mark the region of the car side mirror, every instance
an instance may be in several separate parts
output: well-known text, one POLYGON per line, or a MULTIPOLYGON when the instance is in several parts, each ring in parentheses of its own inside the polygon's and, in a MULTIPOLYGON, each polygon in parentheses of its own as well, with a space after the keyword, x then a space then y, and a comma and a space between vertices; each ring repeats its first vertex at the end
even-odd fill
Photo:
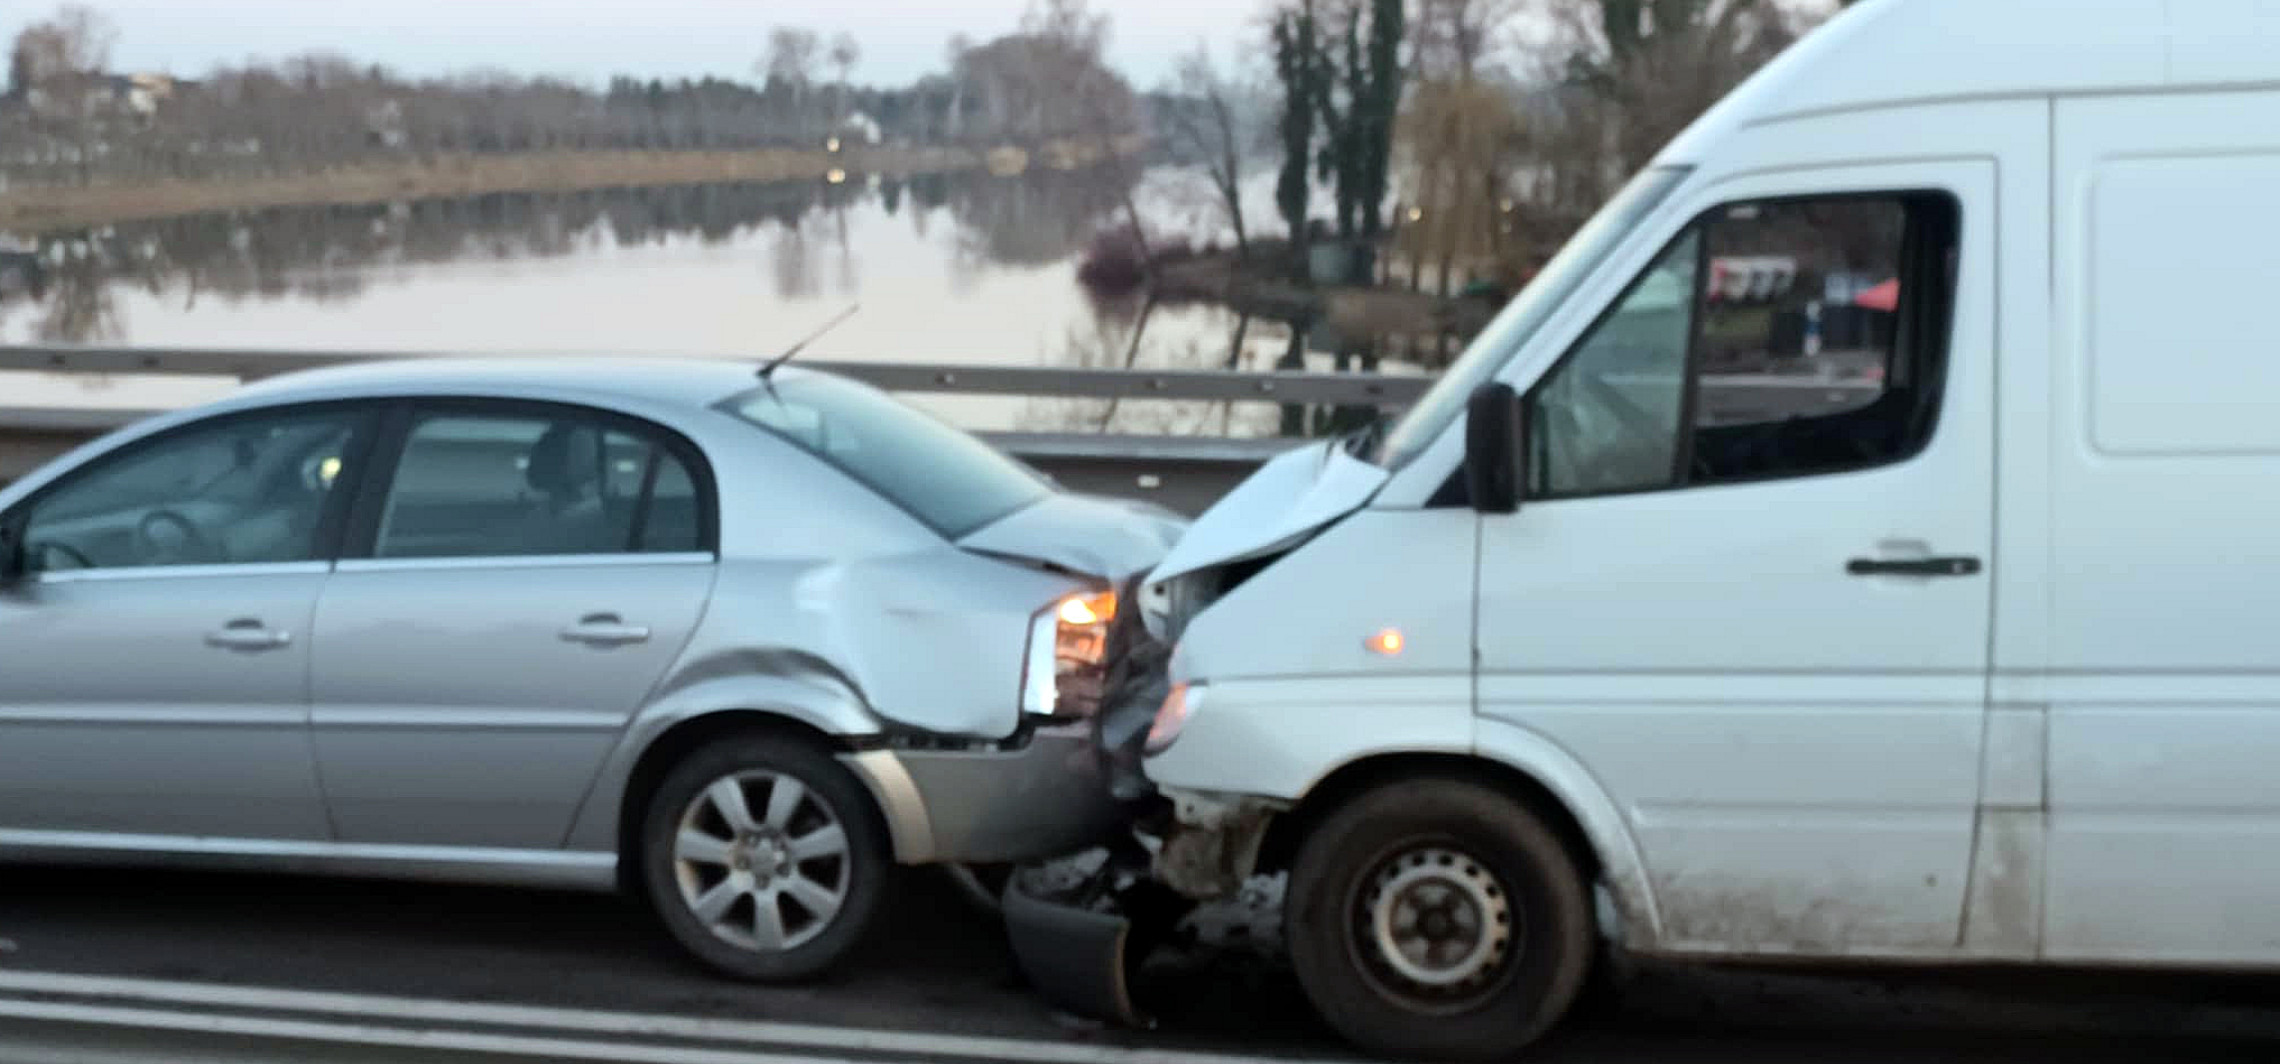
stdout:
POLYGON ((1524 404, 1518 392, 1509 384, 1494 382, 1476 388, 1469 402, 1466 438, 1465 473, 1469 499, 1476 512, 1505 515, 1517 511, 1522 500, 1527 441, 1524 404))
POLYGON ((19 582, 27 575, 29 567, 29 555, 22 524, 14 521, 0 521, 0 587, 11 586, 19 582))

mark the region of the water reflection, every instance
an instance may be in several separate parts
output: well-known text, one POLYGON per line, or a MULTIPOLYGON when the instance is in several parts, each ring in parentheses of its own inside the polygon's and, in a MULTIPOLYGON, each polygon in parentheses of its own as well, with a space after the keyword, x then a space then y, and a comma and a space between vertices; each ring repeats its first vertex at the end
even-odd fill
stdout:
MULTIPOLYGON (((205 214, 40 235, 34 245, 44 275, 33 299, 38 336, 72 342, 125 342, 130 325, 150 343, 168 330, 162 316, 129 324, 117 311, 120 286, 177 296, 186 309, 202 297, 230 300, 288 298, 335 304, 358 300, 374 285, 422 267, 484 261, 555 259, 690 240, 707 247, 729 246, 766 231, 778 294, 792 300, 820 295, 827 266, 841 295, 862 284, 849 216, 856 212, 891 218, 901 211, 906 185, 881 181, 875 187, 853 183, 724 184, 557 193, 502 193, 457 200, 205 214)), ((1038 170, 1017 179, 928 175, 908 181, 907 190, 921 234, 926 216, 946 207, 956 223, 955 264, 963 270, 1054 265, 1069 259, 1120 200, 1113 174, 1038 170)))
MULTIPOLYGON (((37 286, 0 298, 0 339, 83 343, 418 351, 774 352, 852 302, 865 311, 815 344, 805 358, 1185 368, 1267 368, 1287 344, 1287 333, 1216 308, 1094 304, 1076 282, 1071 261, 1094 234, 1113 222, 1133 179, 1129 172, 1038 170, 1016 178, 928 175, 897 182, 742 184, 493 195, 454 200, 211 214, 39 235, 37 286)), ((1275 413, 1176 403, 1106 404, 963 398, 929 402, 969 427, 1130 431, 1274 431, 1275 413)), ((78 403, 80 381, 7 379, 12 404, 78 403)))

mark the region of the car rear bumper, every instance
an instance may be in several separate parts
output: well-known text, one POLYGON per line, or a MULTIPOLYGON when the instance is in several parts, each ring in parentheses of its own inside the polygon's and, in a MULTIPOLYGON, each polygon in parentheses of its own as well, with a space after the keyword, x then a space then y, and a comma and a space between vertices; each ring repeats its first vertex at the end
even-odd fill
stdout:
POLYGON ((869 785, 888 824, 901 863, 1013 863, 1055 857, 1086 849, 1113 835, 1126 823, 1125 806, 1113 796, 1090 722, 1078 722, 1038 728, 1018 748, 985 750, 878 749, 849 755, 843 760, 869 785))

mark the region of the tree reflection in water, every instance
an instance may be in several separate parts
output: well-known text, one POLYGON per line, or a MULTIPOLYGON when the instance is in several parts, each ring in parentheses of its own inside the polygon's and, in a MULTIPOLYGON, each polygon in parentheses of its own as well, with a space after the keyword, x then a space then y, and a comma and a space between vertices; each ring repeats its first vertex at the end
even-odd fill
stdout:
MULTIPOLYGON (((0 299, 0 337, 67 343, 136 343, 133 314, 149 315, 148 329, 163 336, 167 309, 289 301, 348 306, 387 286, 436 275, 435 267, 476 263, 574 259, 679 242, 734 250, 766 278, 767 289, 780 301, 859 299, 868 260, 887 268, 908 251, 907 239, 892 252, 859 245, 866 211, 875 221, 906 213, 920 243, 946 252, 952 294, 965 299, 978 279, 992 271, 1035 272, 1070 263, 1098 230, 1115 222, 1131 169, 1066 171, 1038 168, 1018 177, 920 175, 901 180, 702 185, 557 193, 500 193, 463 199, 214 213, 39 234, 34 241, 43 266, 43 288, 35 295, 18 291, 0 299), (936 217, 946 213, 955 229, 938 241, 925 238, 936 217)), ((1262 368, 1273 359, 1245 358, 1241 351, 1280 349, 1279 330, 1214 308, 1161 309, 1131 301, 1082 310, 1065 338, 1046 335, 1043 350, 1005 349, 1004 360, 1066 365, 1171 368, 1262 368)), ((1256 411, 1224 404, 1037 402, 1021 407, 1021 427, 1146 432, 1249 431, 1256 411)), ((306 341, 279 334, 264 345, 288 349, 306 341)), ((387 347, 384 322, 374 331, 372 347, 387 347)), ((869 313, 891 315, 895 308, 878 304, 869 313)))
POLYGON ((810 245, 830 241, 842 295, 859 285, 860 263, 848 239, 848 213, 866 208, 897 214, 907 199, 915 224, 923 229, 931 213, 947 207, 957 225, 956 268, 1035 267, 1068 259, 1103 220, 1119 198, 1104 172, 1035 170, 1020 178, 926 175, 895 182, 729 184, 598 190, 569 193, 499 193, 454 200, 215 213, 40 234, 35 243, 51 275, 46 297, 35 301, 38 337, 59 342, 121 341, 128 331, 107 289, 125 283, 183 299, 351 301, 410 268, 471 262, 565 258, 612 246, 632 248, 691 238, 715 247, 772 227, 770 259, 776 291, 790 299, 819 295, 819 262, 810 245))

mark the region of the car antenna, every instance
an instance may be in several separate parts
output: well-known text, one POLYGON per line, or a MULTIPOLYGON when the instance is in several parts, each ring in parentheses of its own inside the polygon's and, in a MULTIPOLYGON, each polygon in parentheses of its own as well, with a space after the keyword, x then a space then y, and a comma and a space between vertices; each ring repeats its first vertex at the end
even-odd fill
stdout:
POLYGON ((772 374, 780 367, 794 358, 813 342, 825 335, 851 317, 860 309, 860 304, 855 304, 807 336, 799 340, 781 354, 764 364, 757 374, 763 382, 772 382, 772 374))

